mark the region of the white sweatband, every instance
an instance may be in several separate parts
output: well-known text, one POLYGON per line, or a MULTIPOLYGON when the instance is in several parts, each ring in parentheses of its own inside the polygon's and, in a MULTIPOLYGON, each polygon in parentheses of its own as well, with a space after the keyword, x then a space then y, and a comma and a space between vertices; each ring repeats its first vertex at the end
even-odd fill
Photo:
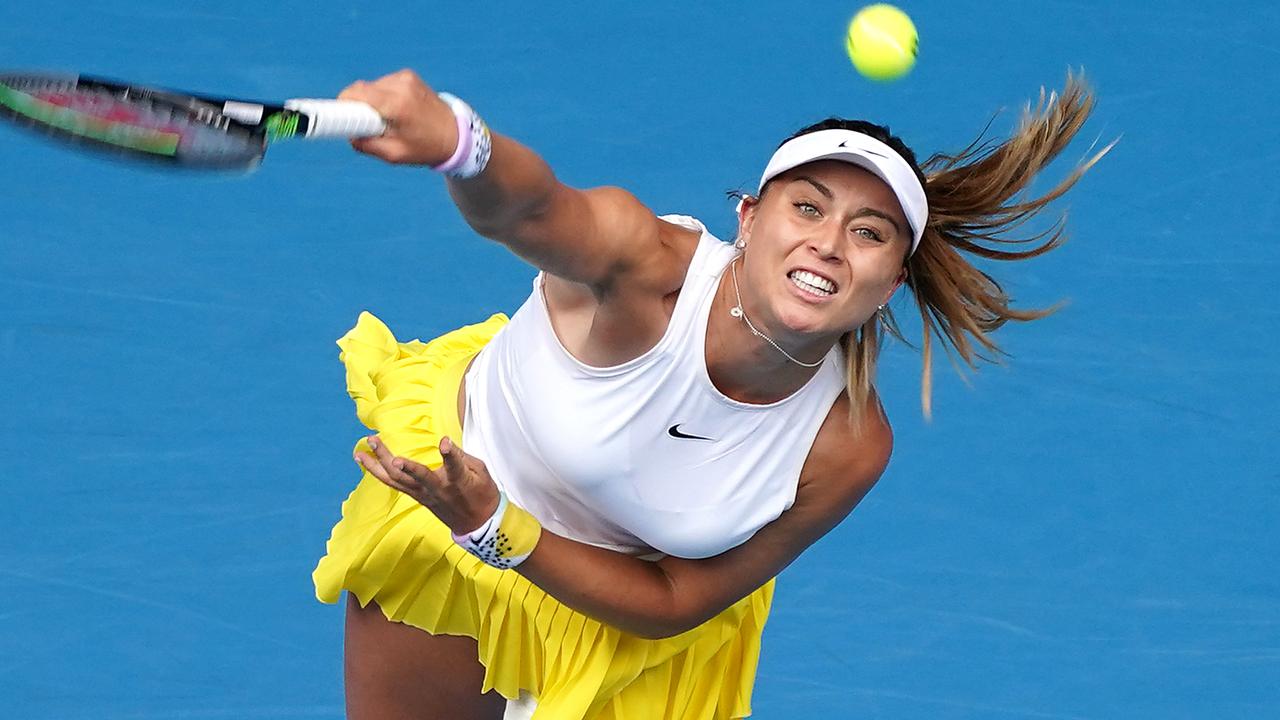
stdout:
POLYGON ((492 516, 476 530, 460 535, 452 535, 454 541, 465 550, 490 566, 500 569, 514 568, 530 556, 541 536, 541 525, 531 514, 509 500, 505 493, 500 493, 498 506, 492 516))
POLYGON ((439 97, 448 104, 457 121, 458 143, 453 155, 443 163, 433 166, 433 170, 454 178, 472 178, 482 173, 489 161, 492 147, 491 134, 486 124, 467 103, 448 93, 438 93, 439 97))

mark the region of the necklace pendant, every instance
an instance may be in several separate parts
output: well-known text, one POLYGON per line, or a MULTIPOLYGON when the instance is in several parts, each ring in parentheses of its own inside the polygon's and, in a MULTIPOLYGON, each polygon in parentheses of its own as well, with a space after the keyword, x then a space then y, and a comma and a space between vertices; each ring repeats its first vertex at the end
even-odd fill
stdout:
POLYGON ((731 308, 729 312, 732 317, 737 318, 741 318, 743 315, 742 307, 736 306, 731 308))

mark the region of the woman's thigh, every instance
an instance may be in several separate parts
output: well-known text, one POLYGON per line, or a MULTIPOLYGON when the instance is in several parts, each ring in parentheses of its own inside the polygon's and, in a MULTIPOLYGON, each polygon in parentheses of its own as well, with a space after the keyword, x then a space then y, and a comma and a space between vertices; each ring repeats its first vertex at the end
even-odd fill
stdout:
POLYGON ((365 608, 348 592, 345 635, 345 684, 348 720, 501 720, 506 702, 497 692, 481 695, 484 668, 477 659, 477 642, 472 638, 431 634, 411 626, 387 620, 380 608, 373 601, 365 608))

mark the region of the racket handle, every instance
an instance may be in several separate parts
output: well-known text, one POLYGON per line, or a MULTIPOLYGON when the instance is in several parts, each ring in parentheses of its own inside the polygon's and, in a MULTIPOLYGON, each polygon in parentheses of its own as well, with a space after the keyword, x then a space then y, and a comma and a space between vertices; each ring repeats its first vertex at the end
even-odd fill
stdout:
POLYGON ((303 112, 309 116, 310 122, 306 136, 310 138, 361 138, 381 135, 386 130, 386 123, 374 108, 363 102, 326 99, 290 99, 284 104, 287 109, 303 112))

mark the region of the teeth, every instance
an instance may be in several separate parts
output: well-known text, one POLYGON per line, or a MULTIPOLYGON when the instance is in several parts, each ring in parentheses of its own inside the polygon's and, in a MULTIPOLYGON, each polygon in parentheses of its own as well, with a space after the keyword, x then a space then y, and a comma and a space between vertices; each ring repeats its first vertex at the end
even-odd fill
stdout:
POLYGON ((796 270, 789 274, 789 278, 801 289, 821 295, 829 295, 834 293, 836 288, 834 283, 813 273, 802 270, 796 270))

